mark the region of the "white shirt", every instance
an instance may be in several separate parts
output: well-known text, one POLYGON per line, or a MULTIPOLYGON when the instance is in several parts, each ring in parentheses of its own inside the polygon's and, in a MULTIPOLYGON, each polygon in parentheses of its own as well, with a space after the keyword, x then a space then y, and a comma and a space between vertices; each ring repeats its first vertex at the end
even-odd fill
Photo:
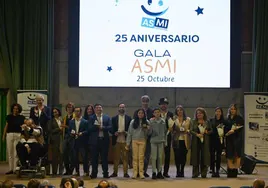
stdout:
POLYGON ((121 132, 125 130, 125 116, 123 115, 118 115, 118 131, 121 132))
MULTIPOLYGON (((125 115, 118 115, 118 132, 124 132, 125 130, 125 115)), ((126 142, 125 135, 126 134, 119 133, 119 135, 117 137, 117 142, 120 143, 124 143, 126 142)))
POLYGON ((75 119, 76 133, 79 133, 79 129, 81 121, 81 117, 79 120, 75 119))
POLYGON ((161 111, 161 117, 165 119, 166 119, 167 116, 167 112, 162 113, 161 111))
MULTIPOLYGON (((101 116, 95 115, 97 116, 97 120, 101 128, 102 126, 103 128, 103 114, 99 115, 101 116)), ((99 132, 99 137, 104 137, 103 132, 101 129, 99 132)))
POLYGON ((55 118, 56 121, 59 127, 61 126, 61 120, 59 118, 55 118))

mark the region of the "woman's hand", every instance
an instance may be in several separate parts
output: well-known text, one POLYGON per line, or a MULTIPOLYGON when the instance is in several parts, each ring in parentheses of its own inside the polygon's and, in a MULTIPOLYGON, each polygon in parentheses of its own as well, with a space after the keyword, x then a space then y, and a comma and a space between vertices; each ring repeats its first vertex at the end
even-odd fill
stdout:
POLYGON ((3 134, 2 139, 3 142, 5 142, 6 138, 6 134, 3 134))
POLYGON ((125 146, 125 150, 129 151, 127 150, 129 150, 129 146, 127 145, 125 146))
POLYGON ((197 137, 202 138, 203 138, 203 134, 197 134, 197 137))
POLYGON ((227 132, 227 136, 232 134, 236 131, 233 130, 231 130, 227 132))

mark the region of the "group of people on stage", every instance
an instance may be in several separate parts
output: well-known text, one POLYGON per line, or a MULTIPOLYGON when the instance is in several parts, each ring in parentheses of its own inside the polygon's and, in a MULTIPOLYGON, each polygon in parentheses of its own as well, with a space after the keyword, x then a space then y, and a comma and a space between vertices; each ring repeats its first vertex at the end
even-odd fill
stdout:
POLYGON ((176 177, 184 177, 184 169, 187 159, 188 150, 191 150, 190 163, 193 167, 192 178, 202 177, 206 179, 209 165, 212 172, 212 177, 219 177, 222 152, 226 152, 228 171, 228 177, 237 177, 242 153, 244 120, 239 113, 238 107, 233 103, 228 110, 226 119, 220 106, 216 108, 214 117, 209 119, 204 108, 196 108, 193 120, 187 115, 182 105, 178 105, 173 113, 168 110, 169 103, 167 98, 160 98, 158 107, 153 109, 149 108, 150 97, 146 95, 141 97, 142 106, 135 111, 133 118, 126 114, 126 107, 124 103, 118 104, 118 114, 111 118, 103 113, 102 104, 88 105, 85 109, 83 117, 81 108, 71 103, 66 104, 66 115, 62 116, 60 109, 52 108, 52 116, 49 108, 43 105, 44 97, 40 94, 36 98, 37 106, 32 108, 30 112, 30 118, 25 121, 25 117, 19 114, 23 110, 19 104, 14 104, 11 109, 11 114, 7 116, 7 121, 3 136, 7 141, 7 146, 10 170, 7 174, 13 173, 16 167, 16 160, 18 155, 21 165, 25 165, 25 160, 30 159, 31 165, 35 165, 37 160, 34 156, 42 146, 42 154, 48 153, 48 145, 52 150, 52 175, 71 175, 79 175, 79 153, 82 159, 84 175, 93 178, 97 178, 99 161, 101 161, 103 178, 118 177, 118 167, 121 159, 123 163, 124 178, 129 178, 128 170, 129 166, 133 167, 133 179, 150 177, 147 170, 150 160, 152 165, 152 179, 170 178, 169 171, 171 149, 173 149, 176 168, 177 170, 176 177), (114 152, 114 164, 113 173, 109 176, 108 167, 108 157, 110 138, 111 135, 114 152), (89 164, 93 166, 89 176, 89 164))

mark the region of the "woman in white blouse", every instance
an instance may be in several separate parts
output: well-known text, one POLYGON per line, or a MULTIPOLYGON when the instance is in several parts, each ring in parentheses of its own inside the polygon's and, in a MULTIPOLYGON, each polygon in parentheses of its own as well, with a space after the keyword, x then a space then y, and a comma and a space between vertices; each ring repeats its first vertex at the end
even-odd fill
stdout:
POLYGON ((191 137, 189 132, 191 120, 188 116, 187 118, 184 108, 182 107, 184 106, 178 105, 175 110, 174 123, 172 134, 172 146, 174 151, 174 155, 176 167, 177 169, 177 173, 176 177, 184 177, 184 166, 185 168, 187 154, 190 147, 190 139, 191 137))
POLYGON ((52 175, 57 175, 58 167, 59 169, 59 174, 62 175, 63 171, 63 159, 62 161, 63 153, 63 149, 62 145, 63 141, 63 132, 64 128, 62 119, 61 115, 61 111, 57 108, 53 108, 52 110, 53 114, 52 116, 53 118, 49 121, 48 125, 49 135, 49 145, 51 146, 52 152, 52 175))

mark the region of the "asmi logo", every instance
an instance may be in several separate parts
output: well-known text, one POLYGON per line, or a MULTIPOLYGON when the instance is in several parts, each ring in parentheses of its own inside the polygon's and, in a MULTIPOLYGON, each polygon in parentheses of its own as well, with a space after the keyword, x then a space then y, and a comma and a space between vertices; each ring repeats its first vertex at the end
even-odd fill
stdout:
POLYGON ((256 100, 257 106, 256 104, 256 109, 262 109, 267 110, 268 108, 268 98, 266 97, 260 97, 256 100))
POLYGON ((161 17, 159 17, 165 14, 169 8, 166 4, 168 3, 164 3, 164 0, 146 0, 147 3, 145 5, 141 5, 141 8, 144 13, 150 17, 142 17, 142 21, 141 26, 143 27, 152 28, 163 29, 167 29, 169 24, 169 20, 161 17))

